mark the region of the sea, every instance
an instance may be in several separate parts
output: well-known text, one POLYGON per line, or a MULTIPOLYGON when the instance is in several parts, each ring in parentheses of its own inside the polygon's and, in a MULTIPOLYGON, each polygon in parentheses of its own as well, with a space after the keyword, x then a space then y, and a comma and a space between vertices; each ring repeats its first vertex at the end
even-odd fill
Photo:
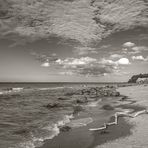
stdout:
POLYGON ((71 88, 80 87, 87 87, 111 85, 119 85, 119 83, 61 83, 0 83, 0 148, 33 148, 38 147, 43 145, 44 141, 48 139, 52 139, 60 133, 59 127, 69 122, 73 117, 73 108, 65 106, 58 108, 51 109, 46 107, 47 104, 55 100, 55 98, 60 97, 64 95, 64 90, 71 88))

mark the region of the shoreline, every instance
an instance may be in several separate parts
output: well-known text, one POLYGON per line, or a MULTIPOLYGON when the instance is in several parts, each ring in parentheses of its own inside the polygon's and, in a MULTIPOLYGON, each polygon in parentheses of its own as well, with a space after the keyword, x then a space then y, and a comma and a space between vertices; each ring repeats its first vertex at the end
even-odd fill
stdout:
MULTIPOLYGON (((131 131, 132 134, 123 138, 118 138, 112 141, 108 141, 102 145, 98 145, 97 147, 94 148, 126 148, 124 147, 129 148, 133 147, 140 148, 146 148, 148 147, 148 143, 147 139, 148 135, 148 126, 147 128, 148 122, 148 115, 146 114, 142 114, 138 116, 137 116, 134 118, 128 118, 127 123, 134 125, 131 131)), ((135 101, 134 104, 135 106, 142 107, 146 109, 148 109, 148 99, 147 101, 148 95, 148 85, 139 85, 141 86, 136 85, 138 86, 134 86, 127 88, 119 88, 118 91, 122 94, 124 95, 125 93, 130 99, 135 101)))
MULTIPOLYGON (((82 148, 93 148, 97 146, 102 145, 111 141, 113 141, 120 138, 127 137, 133 134, 131 132, 135 125, 130 123, 128 119, 124 117, 120 117, 119 120, 119 124, 110 126, 105 133, 100 133, 102 132, 98 131, 93 132, 89 131, 89 128, 92 128, 97 127, 107 121, 112 121, 114 117, 110 116, 111 117, 107 116, 109 117, 104 117, 107 119, 101 121, 99 120, 89 124, 88 125, 84 127, 80 127, 75 129, 71 129, 70 131, 66 132, 62 132, 51 140, 46 140, 42 147, 38 147, 41 148, 50 148, 57 148, 61 147, 62 148, 69 148, 69 147, 73 148, 77 147, 82 148)), ((136 101, 131 98, 124 95, 122 95, 128 98, 125 101, 122 101, 114 107, 116 111, 116 109, 122 110, 129 109, 133 110, 133 113, 140 110, 145 109, 145 107, 137 105, 135 105, 136 101), (123 104, 122 103, 122 102, 125 102, 123 104), (126 104, 124 104, 125 103, 126 101, 126 104)))

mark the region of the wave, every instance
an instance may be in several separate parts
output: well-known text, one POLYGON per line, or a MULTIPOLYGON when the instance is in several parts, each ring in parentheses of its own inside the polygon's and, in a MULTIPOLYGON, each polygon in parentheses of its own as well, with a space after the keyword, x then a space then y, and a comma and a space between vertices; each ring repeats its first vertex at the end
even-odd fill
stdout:
POLYGON ((11 88, 7 88, 3 89, 0 93, 0 95, 5 94, 16 92, 19 92, 25 89, 22 87, 13 87, 11 88))
POLYGON ((8 147, 11 148, 33 148, 38 147, 43 145, 44 141, 48 139, 52 139, 60 133, 60 127, 61 127, 70 122, 73 117, 74 119, 73 115, 65 115, 62 120, 56 121, 58 122, 54 124, 50 124, 45 127, 41 128, 42 129, 38 129, 35 131, 30 133, 30 137, 28 138, 31 140, 27 140, 16 145, 12 147, 8 147))

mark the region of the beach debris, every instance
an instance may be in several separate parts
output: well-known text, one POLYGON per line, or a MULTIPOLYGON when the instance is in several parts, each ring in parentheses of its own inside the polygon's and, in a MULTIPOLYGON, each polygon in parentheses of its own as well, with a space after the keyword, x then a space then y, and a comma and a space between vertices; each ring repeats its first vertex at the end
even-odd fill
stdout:
POLYGON ((147 110, 143 110, 141 111, 140 111, 136 113, 135 113, 134 117, 136 117, 140 115, 141 114, 148 114, 148 111, 147 110))
POLYGON ((141 110, 143 111, 139 111, 134 114, 135 115, 129 114, 129 112, 128 111, 124 112, 116 112, 114 115, 114 119, 116 119, 112 122, 106 123, 104 123, 104 126, 99 128, 91 128, 88 130, 93 131, 99 131, 104 130, 108 128, 108 126, 115 125, 119 124, 118 123, 118 117, 121 117, 121 115, 126 117, 130 117, 134 118, 142 114, 148 114, 148 111, 146 110, 141 110))
POLYGON ((98 128, 91 128, 88 130, 93 131, 97 131, 107 129, 107 126, 105 122, 104 125, 105 126, 98 128))

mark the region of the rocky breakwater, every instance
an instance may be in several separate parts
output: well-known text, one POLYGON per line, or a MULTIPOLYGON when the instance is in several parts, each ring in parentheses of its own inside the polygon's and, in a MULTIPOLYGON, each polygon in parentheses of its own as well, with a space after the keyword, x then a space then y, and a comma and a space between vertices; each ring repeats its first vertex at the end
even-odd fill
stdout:
POLYGON ((97 87, 77 88, 69 88, 65 89, 65 88, 61 91, 60 96, 61 97, 57 96, 57 97, 54 101, 50 102, 46 105, 43 105, 49 109, 52 108, 65 107, 63 106, 67 107, 79 105, 85 104, 90 102, 99 100, 100 98, 107 97, 119 97, 120 95, 120 93, 116 91, 116 88, 111 86, 106 86, 102 87, 97 87))

